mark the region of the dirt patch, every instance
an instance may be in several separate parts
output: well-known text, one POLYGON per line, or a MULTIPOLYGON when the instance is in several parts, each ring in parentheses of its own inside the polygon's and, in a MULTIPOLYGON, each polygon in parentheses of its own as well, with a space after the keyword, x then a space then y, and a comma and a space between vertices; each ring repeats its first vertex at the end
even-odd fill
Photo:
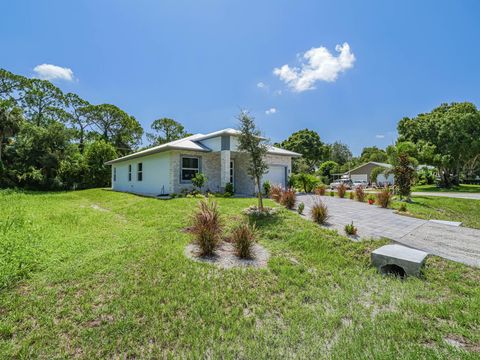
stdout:
POLYGON ((109 212, 109 210, 101 207, 100 206, 96 204, 92 204, 91 207, 92 208, 99 211, 105 212, 109 212))
POLYGON ((473 344, 469 343, 466 339, 461 336, 455 335, 451 335, 444 338, 444 341, 450 345, 456 348, 474 352, 480 352, 480 344, 473 344))
POLYGON ((253 259, 241 259, 235 255, 234 248, 232 244, 226 242, 222 242, 215 252, 214 256, 204 257, 199 256, 200 251, 196 244, 189 244, 185 249, 185 255, 189 258, 195 261, 210 263, 224 269, 230 268, 247 267, 262 268, 266 267, 270 256, 269 252, 265 248, 258 244, 255 244, 252 251, 253 255, 253 259))

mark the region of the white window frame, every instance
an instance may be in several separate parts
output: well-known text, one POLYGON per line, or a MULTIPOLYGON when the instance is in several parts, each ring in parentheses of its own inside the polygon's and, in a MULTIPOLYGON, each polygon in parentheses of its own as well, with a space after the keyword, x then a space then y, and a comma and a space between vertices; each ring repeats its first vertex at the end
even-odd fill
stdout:
POLYGON ((201 171, 201 157, 197 156, 182 155, 180 159, 180 183, 191 183, 191 180, 184 180, 183 175, 183 171, 186 170, 193 170, 198 172, 196 173, 200 173, 201 171), (193 159, 197 159, 198 163, 198 167, 197 168, 193 168, 183 167, 183 159, 186 159, 184 158, 193 159))
POLYGON ((141 182, 142 180, 143 182, 143 164, 144 163, 141 162, 137 163, 137 181, 141 182))

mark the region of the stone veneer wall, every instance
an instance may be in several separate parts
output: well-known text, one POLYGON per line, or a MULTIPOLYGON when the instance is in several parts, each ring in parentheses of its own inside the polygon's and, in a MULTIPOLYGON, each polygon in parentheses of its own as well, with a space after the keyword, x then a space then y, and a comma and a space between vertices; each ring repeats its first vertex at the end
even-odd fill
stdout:
POLYGON ((176 150, 171 152, 170 171, 170 187, 173 193, 180 193, 184 189, 191 190, 194 186, 190 183, 180 183, 180 161, 182 155, 197 156, 201 158, 201 171, 209 179, 203 189, 213 191, 211 192, 216 192, 220 191, 220 152, 210 152, 180 151, 176 150))

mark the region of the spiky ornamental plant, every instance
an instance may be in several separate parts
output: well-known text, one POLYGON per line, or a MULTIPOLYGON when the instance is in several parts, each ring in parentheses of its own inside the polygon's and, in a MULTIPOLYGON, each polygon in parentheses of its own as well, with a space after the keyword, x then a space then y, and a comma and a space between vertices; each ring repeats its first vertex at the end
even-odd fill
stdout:
POLYGON ((265 159, 268 149, 267 145, 259 130, 258 130, 254 121, 254 117, 250 115, 247 111, 242 111, 238 117, 239 123, 240 121, 239 129, 241 133, 239 136, 239 144, 238 146, 239 150, 248 153, 250 159, 250 163, 248 169, 248 173, 255 182, 257 188, 258 204, 259 209, 263 210, 263 202, 261 184, 261 177, 267 172, 268 166, 265 159))

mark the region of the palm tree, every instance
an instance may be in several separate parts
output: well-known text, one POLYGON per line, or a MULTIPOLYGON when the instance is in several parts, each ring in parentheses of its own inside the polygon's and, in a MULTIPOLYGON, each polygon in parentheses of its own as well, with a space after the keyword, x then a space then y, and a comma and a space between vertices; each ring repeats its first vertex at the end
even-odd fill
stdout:
POLYGON ((20 125, 23 120, 23 117, 21 109, 16 107, 10 108, 5 100, 0 103, 0 163, 2 160, 2 153, 3 145, 6 139, 7 138, 15 135, 20 129, 20 125))

